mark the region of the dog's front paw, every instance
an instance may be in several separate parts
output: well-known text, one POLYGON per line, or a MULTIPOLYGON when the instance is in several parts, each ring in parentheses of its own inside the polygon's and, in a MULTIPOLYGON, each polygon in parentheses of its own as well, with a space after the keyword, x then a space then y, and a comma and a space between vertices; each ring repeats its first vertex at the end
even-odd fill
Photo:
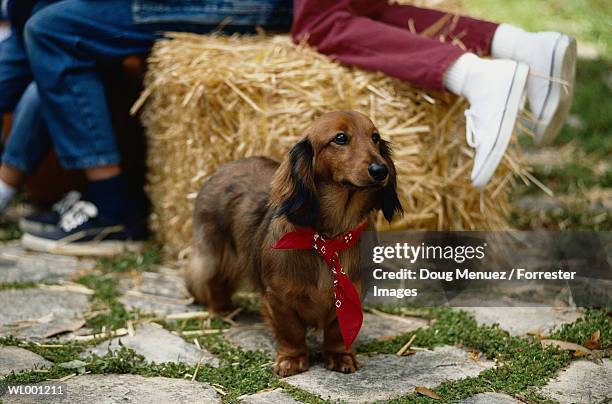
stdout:
POLYGON ((324 355, 326 369, 340 372, 345 373, 353 373, 361 367, 357 360, 354 352, 326 352, 324 355))
POLYGON ((297 374, 308 370, 309 366, 308 358, 305 354, 304 356, 297 356, 293 357, 289 356, 277 356, 276 361, 274 367, 274 371, 277 375, 281 377, 285 377, 297 374))

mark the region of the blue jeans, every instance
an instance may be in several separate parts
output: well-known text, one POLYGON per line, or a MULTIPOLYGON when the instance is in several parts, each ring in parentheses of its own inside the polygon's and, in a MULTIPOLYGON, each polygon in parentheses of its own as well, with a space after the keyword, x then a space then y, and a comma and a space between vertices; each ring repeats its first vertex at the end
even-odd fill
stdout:
POLYGON ((43 117, 41 104, 36 84, 33 81, 26 89, 14 110, 10 134, 4 149, 1 162, 27 173, 31 173, 37 166, 42 159, 48 154, 52 147, 51 143, 43 117))
POLYGON ((12 29, 10 35, 0 43, 0 114, 12 111, 15 107, 24 90, 32 80, 29 64, 21 33, 12 29))
MULTIPOLYGON (((170 0, 166 1, 142 0, 133 3, 129 0, 63 0, 46 6, 29 18, 24 29, 24 40, 31 71, 40 93, 43 113, 53 145, 63 166, 69 169, 81 169, 119 163, 120 158, 111 122, 104 88, 97 69, 102 65, 119 63, 127 56, 137 54, 147 54, 163 31, 176 31, 209 32, 224 20, 220 14, 206 20, 193 18, 185 23, 182 12, 194 12, 193 8, 179 8, 187 4, 247 4, 265 6, 269 1, 218 1, 170 0), (135 23, 134 10, 140 10, 139 24, 135 23), (156 9, 155 16, 143 17, 145 10, 151 13, 156 9), (213 25, 205 24, 214 21, 213 25)), ((246 13, 239 25, 225 27, 229 32, 241 32, 252 30, 255 26, 246 24, 246 13)), ((252 22, 265 22, 266 12, 252 14, 259 19, 252 22)), ((199 15, 206 16, 206 10, 202 9, 199 15)), ((290 17, 286 22, 286 29, 290 24, 290 17)))
POLYGON ((261 26, 276 29, 289 29, 292 17, 293 0, 133 0, 134 22, 141 23, 180 22, 215 25, 224 20, 229 20, 229 24, 235 27, 248 27, 261 26))
MULTIPOLYGON (((0 118, 2 113, 13 111, 13 117, 10 133, 2 155, 2 162, 20 170, 28 173, 33 171, 41 160, 51 149, 51 144, 42 113, 42 109, 38 92, 32 76, 21 30, 12 27, 9 36, 0 42, 0 118)), ((39 1, 31 11, 35 12, 52 1, 39 1)))

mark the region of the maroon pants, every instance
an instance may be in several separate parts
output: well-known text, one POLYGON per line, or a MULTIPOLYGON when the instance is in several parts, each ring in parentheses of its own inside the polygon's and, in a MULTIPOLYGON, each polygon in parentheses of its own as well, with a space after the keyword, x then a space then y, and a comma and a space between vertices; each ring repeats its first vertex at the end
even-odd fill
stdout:
POLYGON ((384 73, 427 89, 443 90, 443 76, 448 67, 467 50, 482 55, 489 55, 492 40, 497 24, 423 8, 404 5, 389 5, 386 0, 294 0, 294 12, 292 34, 295 41, 305 40, 319 51, 341 62, 384 73))

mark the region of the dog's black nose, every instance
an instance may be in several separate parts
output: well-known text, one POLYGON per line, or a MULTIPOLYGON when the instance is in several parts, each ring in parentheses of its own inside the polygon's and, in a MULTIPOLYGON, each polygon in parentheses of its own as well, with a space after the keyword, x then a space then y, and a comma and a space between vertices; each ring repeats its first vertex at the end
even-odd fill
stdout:
POLYGON ((375 163, 369 165, 368 170, 369 173, 372 178, 377 181, 382 181, 386 179, 388 174, 388 169, 386 165, 379 164, 375 163))

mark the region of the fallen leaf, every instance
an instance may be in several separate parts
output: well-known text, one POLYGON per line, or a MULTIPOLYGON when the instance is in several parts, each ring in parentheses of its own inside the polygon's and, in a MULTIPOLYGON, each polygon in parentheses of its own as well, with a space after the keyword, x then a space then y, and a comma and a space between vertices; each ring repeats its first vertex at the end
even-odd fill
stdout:
POLYGON ((542 339, 540 341, 543 346, 556 346, 563 350, 576 351, 582 352, 584 354, 588 354, 589 356, 593 352, 589 349, 577 344, 564 341, 557 340, 551 339, 542 339))
POLYGON ((601 332, 598 330, 593 333, 591 337, 583 342, 583 346, 589 349, 593 350, 597 350, 601 348, 601 345, 599 341, 600 340, 601 332))
POLYGON ((61 334, 69 332, 73 332, 82 328, 86 324, 85 320, 79 319, 73 320, 66 320, 58 323, 49 328, 43 336, 45 338, 49 338, 61 334))
POLYGON ((415 388, 415 392, 424 396, 437 400, 441 400, 441 398, 438 394, 431 390, 425 387, 420 386, 415 388))
POLYGON ((469 358, 477 362, 481 359, 482 353, 478 351, 470 351, 468 354, 469 358))
POLYGON ((591 339, 592 340, 596 342, 600 342, 599 341, 601 334, 600 330, 597 330, 592 334, 591 339))

